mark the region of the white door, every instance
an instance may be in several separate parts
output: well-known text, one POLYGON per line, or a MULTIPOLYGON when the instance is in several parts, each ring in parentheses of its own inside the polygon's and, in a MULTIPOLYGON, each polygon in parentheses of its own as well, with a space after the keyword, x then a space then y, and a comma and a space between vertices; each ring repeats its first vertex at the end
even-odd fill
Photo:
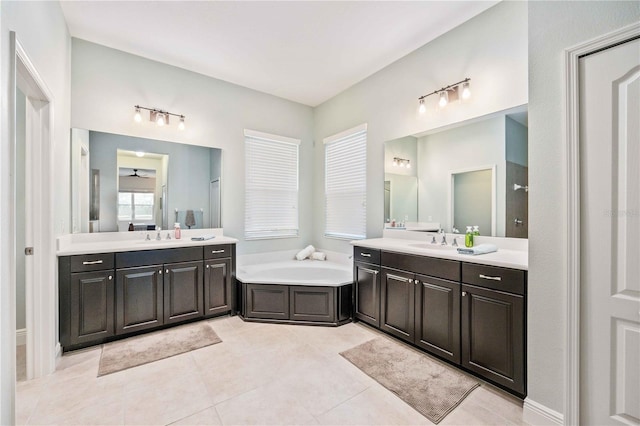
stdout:
POLYGON ((581 187, 581 335, 580 398, 580 424, 592 425, 640 424, 640 40, 635 40, 580 58, 580 147, 581 187))

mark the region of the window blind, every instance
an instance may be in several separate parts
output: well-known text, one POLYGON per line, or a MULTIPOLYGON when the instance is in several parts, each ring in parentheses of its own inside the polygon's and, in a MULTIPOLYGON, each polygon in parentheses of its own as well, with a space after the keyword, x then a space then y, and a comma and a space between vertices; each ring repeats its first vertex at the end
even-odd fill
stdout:
POLYGON ((245 240, 258 239, 292 237, 298 236, 298 160, 299 140, 245 130, 245 165, 246 169, 245 210, 245 240))
POLYGON ((366 125, 362 125, 323 140, 325 144, 325 236, 330 237, 348 239, 362 239, 366 237, 366 138, 367 134, 366 125))

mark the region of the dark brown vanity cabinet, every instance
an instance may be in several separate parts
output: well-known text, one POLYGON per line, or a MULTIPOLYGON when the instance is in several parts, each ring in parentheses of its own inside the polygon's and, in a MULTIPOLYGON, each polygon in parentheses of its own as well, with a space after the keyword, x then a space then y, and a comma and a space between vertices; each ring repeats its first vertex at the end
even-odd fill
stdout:
POLYGON ((235 245, 203 246, 59 257, 59 277, 60 341, 65 351, 103 342, 134 333, 205 317, 235 312, 232 284, 235 274, 235 245))
POLYGON ((381 287, 380 266, 380 251, 355 246, 354 249, 354 292, 353 296, 354 302, 354 318, 380 328, 380 293, 381 287))
POLYGON ((116 334, 123 334, 153 328, 164 324, 163 297, 163 265, 155 265, 146 267, 119 269, 116 273, 116 334))
POLYGON ((526 275, 523 271, 479 265, 463 264, 463 281, 474 285, 462 284, 462 366, 479 374, 520 394, 525 394, 525 326, 526 310, 525 297, 526 275))
POLYGON ((234 291, 232 271, 233 267, 232 263, 235 246, 229 245, 223 245, 219 246, 211 246, 205 247, 204 296, 204 315, 207 317, 227 313, 233 310, 234 291))
POLYGON ((459 280, 460 272, 459 262, 386 252, 382 253, 381 329, 390 333, 426 350, 456 363, 460 362, 460 284, 453 280, 459 280), (410 272, 394 268, 407 268, 410 272))
POLYGON ((73 345, 82 344, 88 342, 107 339, 115 334, 114 323, 114 285, 115 281, 114 260, 112 253, 65 257, 59 264, 60 273, 65 273, 68 279, 60 283, 60 324, 61 330, 60 337, 62 344, 73 345), (75 309, 66 309, 71 305, 75 309))

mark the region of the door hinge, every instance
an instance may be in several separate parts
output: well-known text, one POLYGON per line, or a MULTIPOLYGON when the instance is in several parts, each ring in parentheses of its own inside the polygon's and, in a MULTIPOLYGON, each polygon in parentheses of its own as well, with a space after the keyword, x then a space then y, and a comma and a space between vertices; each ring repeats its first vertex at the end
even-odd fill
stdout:
POLYGON ((34 248, 32 247, 26 247, 24 251, 25 255, 29 256, 34 254, 34 248))

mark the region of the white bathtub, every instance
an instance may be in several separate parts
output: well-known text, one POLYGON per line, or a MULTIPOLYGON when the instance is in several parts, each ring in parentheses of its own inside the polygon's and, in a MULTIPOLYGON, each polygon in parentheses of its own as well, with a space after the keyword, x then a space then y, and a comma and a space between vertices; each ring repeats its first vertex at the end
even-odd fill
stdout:
POLYGON ((237 279, 243 283, 262 284, 299 285, 310 286, 339 286, 351 283, 353 282, 353 271, 351 267, 342 263, 327 261, 321 261, 305 260, 301 261, 293 260, 284 261, 264 263, 252 265, 239 266, 237 272, 237 279))

